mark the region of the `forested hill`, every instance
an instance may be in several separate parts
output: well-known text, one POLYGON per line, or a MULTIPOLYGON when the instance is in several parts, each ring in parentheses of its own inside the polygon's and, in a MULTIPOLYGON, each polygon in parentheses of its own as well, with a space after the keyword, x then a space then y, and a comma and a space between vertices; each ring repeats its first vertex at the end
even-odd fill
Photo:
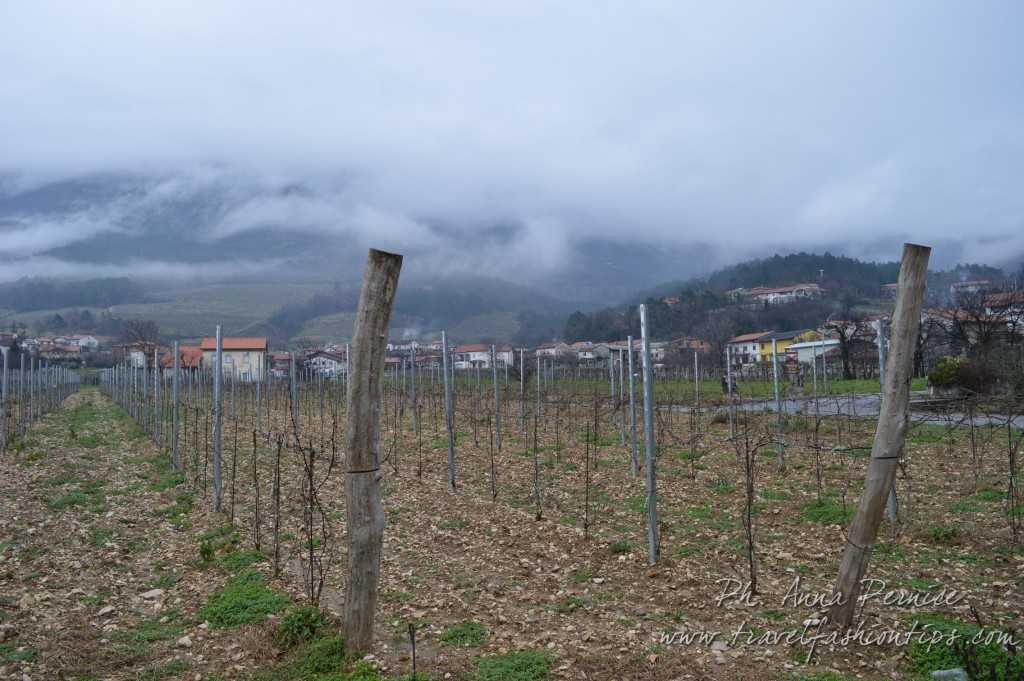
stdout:
MULTIPOLYGON (((569 342, 585 339, 598 341, 619 339, 630 333, 637 336, 639 329, 635 303, 647 302, 656 335, 662 338, 693 334, 716 345, 731 335, 755 330, 812 328, 832 314, 849 314, 853 308, 872 301, 878 306, 882 284, 896 282, 899 270, 899 262, 867 262, 844 256, 798 253, 748 261, 721 269, 704 278, 669 282, 637 294, 626 303, 589 313, 575 312, 566 321, 564 337, 569 342), (724 293, 732 289, 762 286, 781 286, 808 282, 818 283, 827 292, 823 298, 785 305, 756 308, 737 305, 724 293)), ((1007 275, 1000 269, 986 265, 964 264, 945 271, 929 272, 929 287, 933 304, 944 304, 949 283, 966 279, 988 279, 994 282, 1003 280, 1007 275)))
POLYGON ((829 253, 821 254, 798 253, 748 261, 727 267, 710 275, 705 285, 712 290, 718 291, 759 286, 778 286, 806 282, 816 282, 826 288, 854 291, 862 295, 874 295, 883 284, 897 281, 899 262, 866 262, 843 256, 836 256, 829 253))
MULTIPOLYGON (((862 297, 877 297, 882 284, 897 282, 899 262, 868 262, 845 256, 805 253, 801 252, 742 262, 716 271, 706 277, 668 282, 636 294, 628 302, 637 303, 652 298, 677 295, 682 290, 725 292, 733 289, 763 286, 773 287, 800 283, 813 282, 832 292, 843 292, 862 297)), ((999 268, 978 264, 960 264, 949 270, 931 272, 929 276, 934 286, 969 278, 997 280, 1006 276, 999 268)))
POLYGON ((142 301, 144 297, 144 291, 141 285, 129 278, 100 278, 76 281, 54 280, 39 278, 26 278, 17 281, 0 285, 0 307, 18 312, 73 307, 105 307, 142 301))

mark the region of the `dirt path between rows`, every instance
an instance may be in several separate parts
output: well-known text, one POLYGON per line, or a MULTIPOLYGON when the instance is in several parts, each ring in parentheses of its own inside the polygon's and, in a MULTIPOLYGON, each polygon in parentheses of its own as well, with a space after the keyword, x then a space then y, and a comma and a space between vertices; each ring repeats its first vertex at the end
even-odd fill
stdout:
POLYGON ((124 414, 96 390, 86 390, 70 397, 63 407, 33 426, 28 439, 15 451, 4 454, 0 492, 0 678, 89 680, 112 679, 216 678, 220 675, 241 676, 264 665, 275 652, 249 630, 211 630, 197 613, 209 594, 230 576, 199 560, 197 536, 202 528, 193 525, 191 497, 169 471, 165 459, 124 414))

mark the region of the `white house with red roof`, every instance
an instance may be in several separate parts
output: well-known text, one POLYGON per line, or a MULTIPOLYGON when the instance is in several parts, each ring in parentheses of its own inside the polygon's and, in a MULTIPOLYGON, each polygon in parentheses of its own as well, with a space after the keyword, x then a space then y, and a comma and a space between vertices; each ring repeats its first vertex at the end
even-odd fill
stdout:
MULTIPOLYGON (((482 368, 491 368, 491 345, 480 343, 475 344, 465 344, 457 346, 452 350, 455 369, 482 368)), ((499 344, 495 346, 495 361, 499 369, 507 366, 514 366, 514 351, 511 345, 499 344)))

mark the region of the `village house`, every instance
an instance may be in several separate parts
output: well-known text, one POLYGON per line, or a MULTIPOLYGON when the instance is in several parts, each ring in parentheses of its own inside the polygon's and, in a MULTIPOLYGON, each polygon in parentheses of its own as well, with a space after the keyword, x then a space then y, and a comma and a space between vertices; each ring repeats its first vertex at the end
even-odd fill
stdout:
POLYGON ((289 375, 291 359, 291 354, 288 352, 274 352, 268 354, 269 373, 274 377, 279 378, 287 377, 289 375))
POLYGON ((815 361, 815 357, 820 359, 828 352, 834 348, 838 347, 841 342, 837 339, 827 339, 804 341, 790 344, 785 348, 785 352, 787 359, 793 357, 798 362, 802 364, 809 364, 815 361))
POLYGON ((386 344, 386 352, 403 355, 407 355, 421 347, 419 342, 415 340, 407 340, 400 342, 390 342, 386 344))
MULTIPOLYGON (((232 337, 222 337, 222 373, 229 374, 240 380, 253 380, 261 377, 265 366, 265 358, 267 351, 267 337, 232 337)), ((200 344, 203 355, 203 367, 215 367, 216 337, 204 337, 200 344)))
POLYGON ((729 360, 733 368, 738 368, 757 363, 760 359, 760 339, 772 332, 766 331, 760 331, 737 336, 729 340, 726 345, 729 360))
POLYGON ((569 345, 563 342, 550 342, 539 345, 535 350, 535 354, 545 359, 557 360, 566 355, 570 354, 572 351, 569 345))
POLYGON ((74 334, 56 338, 55 341, 62 344, 79 346, 83 351, 93 351, 98 350, 100 343, 98 339, 94 336, 86 334, 74 334))
POLYGON ((969 280, 954 283, 949 286, 950 295, 954 301, 965 295, 969 295, 981 293, 991 290, 992 286, 992 282, 988 280, 969 280))
POLYGON ((759 337, 758 342, 761 362, 772 362, 773 350, 780 356, 784 356, 786 348, 795 343, 818 339, 818 334, 814 330, 805 329, 794 331, 774 331, 759 337))
POLYGON ((985 313, 991 315, 1004 315, 1009 319, 1024 320, 1024 291, 1004 291, 1006 292, 992 293, 984 297, 985 313))
POLYGON ((330 352, 322 350, 313 352, 306 357, 305 361, 305 365, 314 372, 324 376, 335 377, 346 374, 347 369, 346 358, 344 354, 330 352))
MULTIPOLYGON (((187 372, 194 373, 202 369, 203 355, 201 347, 197 345, 179 345, 179 369, 183 372, 187 372)), ((169 376, 173 374, 174 362, 173 351, 168 351, 160 356, 160 365, 164 371, 164 374, 169 376)))
MULTIPOLYGON (((465 369, 478 367, 487 368, 491 367, 490 353, 491 345, 478 343, 459 345, 452 350, 455 369, 465 369)), ((514 366, 514 350, 510 345, 503 344, 495 346, 495 361, 498 368, 502 368, 506 366, 514 366)))
POLYGON ((577 363, 582 366, 598 366, 603 365, 604 361, 609 355, 609 346, 606 344, 596 344, 590 341, 578 341, 569 346, 571 352, 575 352, 577 363))
POLYGON ((117 345, 117 350, 123 359, 130 366, 136 368, 142 368, 151 367, 153 364, 154 351, 158 352, 159 347, 156 343, 150 342, 139 341, 132 343, 117 345))
POLYGON ((826 291, 816 283, 800 283, 792 285, 776 287, 759 287, 734 289, 726 292, 726 296, 735 301, 743 301, 750 304, 771 305, 788 303, 796 301, 821 297, 826 291))
POLYGON ((670 345, 680 350, 693 351, 700 353, 709 353, 712 349, 710 343, 694 337, 681 337, 671 341, 670 345))
POLYGON ((55 344, 38 353, 39 359, 46 362, 51 365, 58 365, 70 367, 77 367, 82 366, 82 353, 81 348, 75 345, 61 344, 55 344))

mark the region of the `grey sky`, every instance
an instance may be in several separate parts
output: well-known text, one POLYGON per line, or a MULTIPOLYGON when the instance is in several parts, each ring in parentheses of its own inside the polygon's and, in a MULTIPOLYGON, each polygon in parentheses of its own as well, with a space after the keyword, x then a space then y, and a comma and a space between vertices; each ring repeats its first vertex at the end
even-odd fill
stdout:
MULTIPOLYGON (((441 223, 464 229, 503 223, 526 225, 513 247, 535 267, 554 267, 572 237, 584 235, 638 238, 658 243, 707 242, 737 259, 775 249, 841 246, 850 254, 894 258, 893 241, 963 242, 962 259, 996 262, 1024 253, 1024 59, 1020 38, 1024 7, 1020 2, 771 2, 705 3, 519 2, 379 3, 149 2, 5 2, 0 5, 0 169, 24 183, 103 170, 172 176, 184 184, 234 175, 251 187, 302 184, 312 191, 289 197, 250 195, 214 227, 213 234, 236 234, 272 220, 309 231, 356 230, 392 247, 437 248, 438 236, 424 225, 441 223)), ((43 247, 103 229, 104 217, 82 212, 53 225, 27 224, 0 255, 32 259, 43 247)))

